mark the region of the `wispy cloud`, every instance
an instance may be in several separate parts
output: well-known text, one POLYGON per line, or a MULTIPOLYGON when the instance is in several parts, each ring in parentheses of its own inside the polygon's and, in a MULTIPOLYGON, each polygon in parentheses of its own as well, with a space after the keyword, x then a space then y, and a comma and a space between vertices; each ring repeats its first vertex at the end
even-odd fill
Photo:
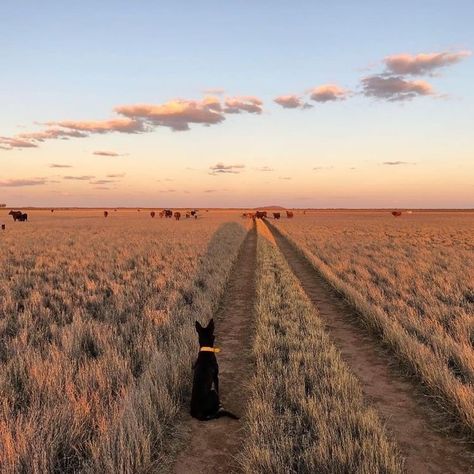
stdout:
POLYGON ((74 166, 65 164, 59 164, 53 163, 48 166, 51 168, 71 168, 74 166))
POLYGON ((90 183, 94 185, 104 185, 114 183, 117 181, 110 179, 99 179, 97 180, 91 180, 90 183))
POLYGON ((207 189, 203 191, 206 193, 213 193, 217 191, 216 189, 207 189))
POLYGON ((415 162, 399 161, 386 161, 381 164, 389 166, 408 165, 411 165, 416 164, 415 162))
POLYGON ((31 179, 16 179, 0 180, 0 187, 20 187, 35 186, 47 184, 49 181, 45 178, 33 178, 31 179))
POLYGON ((94 150, 93 155, 108 157, 115 157, 126 156, 126 154, 121 154, 117 152, 111 151, 104 151, 98 150, 100 151, 95 151, 94 150))
POLYGON ((322 103, 333 101, 345 100, 348 96, 349 92, 345 89, 336 84, 326 84, 316 87, 311 90, 310 98, 314 101, 322 103))
POLYGON ((390 101, 405 101, 410 100, 416 97, 434 95, 433 87, 427 82, 423 80, 417 80, 413 81, 394 76, 390 77, 383 75, 373 75, 361 79, 363 94, 368 97, 373 97, 377 99, 384 99, 390 101))
POLYGON ((22 138, 18 137, 0 137, 0 148, 6 150, 11 150, 17 148, 34 148, 38 146, 38 145, 32 142, 22 138))
POLYGON ((388 71, 391 73, 399 75, 420 75, 432 73, 434 70, 455 64, 472 55, 472 51, 447 52, 443 52, 412 54, 397 54, 388 56, 384 58, 384 62, 388 71))
POLYGON ((265 172, 270 172, 274 171, 274 169, 268 166, 261 166, 263 167, 255 168, 256 171, 265 172))
POLYGON ((95 176, 86 175, 78 176, 72 176, 68 175, 70 176, 63 176, 63 179, 66 180, 71 180, 84 181, 88 181, 96 178, 95 177, 95 176))
POLYGON ((116 119, 102 120, 78 121, 70 120, 51 122, 47 122, 46 125, 51 126, 57 126, 76 131, 97 134, 103 134, 112 132, 131 133, 136 133, 145 131, 143 123, 139 121, 128 118, 114 118, 116 119))
POLYGON ((215 165, 210 167, 210 174, 214 175, 219 174, 237 174, 241 172, 245 167, 246 166, 241 164, 225 165, 224 163, 220 162, 215 165))

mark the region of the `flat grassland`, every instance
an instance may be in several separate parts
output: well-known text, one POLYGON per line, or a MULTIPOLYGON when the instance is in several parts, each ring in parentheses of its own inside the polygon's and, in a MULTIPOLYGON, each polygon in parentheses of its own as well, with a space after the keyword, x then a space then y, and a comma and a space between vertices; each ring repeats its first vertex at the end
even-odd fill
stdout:
POLYGON ((297 214, 295 220, 282 220, 275 224, 298 247, 327 280, 355 306, 365 324, 371 326, 395 352, 400 360, 419 378, 435 402, 457 421, 457 425, 471 438, 474 432, 474 214, 466 212, 419 212, 395 218, 387 212, 320 212, 297 214))
POLYGON ((0 218, 8 227, 0 236, 0 468, 1 473, 26 472, 148 472, 166 461, 166 444, 182 402, 190 389, 190 368, 197 344, 194 332, 194 318, 208 320, 215 310, 246 230, 236 214, 213 212, 199 218, 181 221, 151 218, 148 212, 126 211, 111 212, 106 220, 101 211, 29 211, 29 223, 12 223, 4 210, 0 218))

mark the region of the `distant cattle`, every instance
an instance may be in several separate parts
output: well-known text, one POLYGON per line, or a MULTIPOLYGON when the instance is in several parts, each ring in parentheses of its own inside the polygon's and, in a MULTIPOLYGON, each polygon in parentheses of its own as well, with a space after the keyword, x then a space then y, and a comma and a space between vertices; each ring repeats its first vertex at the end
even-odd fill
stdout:
POLYGON ((1 230, 5 230, 6 229, 6 225, 5 224, 1 224, 1 230))
POLYGON ((156 214, 155 215, 155 211, 151 211, 150 214, 152 218, 154 218, 156 214))
POLYGON ((255 217, 260 219, 264 219, 263 218, 267 217, 267 212, 265 211, 258 211, 255 213, 255 217))
POLYGON ((14 221, 26 222, 28 219, 28 215, 25 213, 20 212, 22 211, 15 211, 11 210, 9 213, 13 218, 14 221))
POLYGON ((400 211, 392 211, 392 213, 391 213, 394 217, 398 217, 402 216, 402 212, 400 211))
POLYGON ((160 211, 159 213, 159 217, 162 218, 164 217, 164 211, 160 211))
POLYGON ((191 216, 195 216, 197 214, 198 210, 196 209, 195 209, 190 212, 191 214, 191 216))
POLYGON ((173 216, 173 211, 169 209, 165 209, 164 212, 165 219, 166 218, 172 218, 173 216))
POLYGON ((186 212, 185 216, 187 219, 191 218, 191 213, 190 212, 186 212))
POLYGON ((177 212, 174 213, 174 216, 177 221, 179 221, 181 217, 181 213, 177 211, 177 212))
POLYGON ((286 211, 287 218, 292 218, 294 217, 294 213, 291 211, 286 211))
POLYGON ((141 212, 141 209, 137 209, 137 212, 141 212))
POLYGON ((50 209, 52 210, 49 212, 54 213, 54 209, 50 209))
POLYGON ((274 212, 273 215, 274 219, 280 219, 281 215, 279 212, 274 212))
POLYGON ((107 218, 109 214, 108 211, 104 211, 103 214, 105 218, 107 218))

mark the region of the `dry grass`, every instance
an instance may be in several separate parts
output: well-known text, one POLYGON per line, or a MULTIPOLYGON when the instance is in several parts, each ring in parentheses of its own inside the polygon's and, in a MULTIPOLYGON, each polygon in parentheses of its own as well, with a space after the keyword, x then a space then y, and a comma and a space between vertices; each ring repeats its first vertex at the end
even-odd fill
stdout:
POLYGON ((310 216, 299 216, 293 221, 280 222, 275 225, 294 242, 326 279, 352 303, 364 319, 392 348, 401 360, 422 382, 435 401, 451 416, 457 420, 457 425, 471 438, 474 434, 474 222, 472 213, 417 213, 396 219, 387 213, 317 213, 310 216))
POLYGON ((196 319, 207 320, 215 310, 231 267, 246 232, 233 214, 210 213, 200 220, 179 222, 151 219, 147 213, 117 212, 103 219, 101 212, 57 212, 53 215, 43 212, 29 212, 30 223, 14 225, 8 221, 7 231, 0 235, 2 250, 0 257, 0 470, 4 473, 89 472, 94 473, 147 472, 165 462, 167 445, 181 402, 188 396, 190 368, 196 345, 192 322, 196 319))
POLYGON ((260 229, 258 243, 257 278, 256 331, 254 346, 256 372, 251 384, 244 450, 241 455, 241 463, 245 473, 341 473, 354 472, 371 474, 377 472, 398 473, 403 471, 401 459, 394 444, 389 441, 375 413, 364 405, 361 388, 326 335, 321 321, 290 269, 261 222, 256 222, 260 229))

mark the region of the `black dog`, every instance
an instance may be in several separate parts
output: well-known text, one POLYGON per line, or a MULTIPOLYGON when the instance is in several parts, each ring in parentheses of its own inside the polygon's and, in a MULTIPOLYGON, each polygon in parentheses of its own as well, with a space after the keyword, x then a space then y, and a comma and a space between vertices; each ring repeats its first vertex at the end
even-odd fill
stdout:
POLYGON ((213 347, 215 338, 214 335, 214 322, 212 318, 205 329, 200 323, 196 321, 195 325, 199 338, 200 351, 194 367, 194 373, 191 404, 191 416, 199 420, 204 421, 219 418, 225 416, 235 419, 240 419, 229 411, 223 409, 219 401, 218 363, 215 354, 219 349, 213 347))

